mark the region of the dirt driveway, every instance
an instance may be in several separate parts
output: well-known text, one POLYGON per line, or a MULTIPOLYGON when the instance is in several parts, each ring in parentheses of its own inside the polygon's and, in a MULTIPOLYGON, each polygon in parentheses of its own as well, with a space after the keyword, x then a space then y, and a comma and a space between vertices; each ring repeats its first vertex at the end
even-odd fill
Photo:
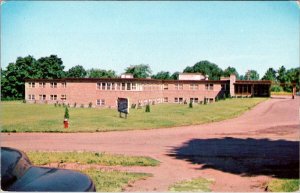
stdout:
POLYGON ((1 146, 14 147, 25 151, 30 150, 42 150, 71 151, 75 150, 98 151, 131 155, 140 155, 153 157, 162 163, 157 167, 119 167, 119 170, 153 173, 153 177, 136 182, 125 190, 130 191, 167 191, 169 186, 176 182, 198 177, 213 179, 214 183, 212 187, 212 191, 264 191, 266 182, 274 177, 283 177, 298 178, 299 168, 299 108, 300 100, 298 96, 295 100, 289 99, 270 99, 260 104, 240 117, 229 120, 201 125, 161 129, 132 131, 96 133, 21 133, 1 134, 1 146))

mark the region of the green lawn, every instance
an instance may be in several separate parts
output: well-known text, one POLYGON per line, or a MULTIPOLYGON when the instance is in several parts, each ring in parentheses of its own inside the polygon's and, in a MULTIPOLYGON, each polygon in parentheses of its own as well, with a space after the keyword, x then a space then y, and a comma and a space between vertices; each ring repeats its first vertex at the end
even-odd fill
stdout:
POLYGON ((82 172, 90 176, 94 183, 96 187, 97 192, 121 192, 123 189, 125 187, 132 182, 146 178, 152 176, 151 174, 141 173, 131 173, 127 172, 111 171, 103 171, 92 169, 88 169, 90 170, 83 170, 82 172))
POLYGON ((171 191, 188 192, 211 192, 211 191, 210 187, 213 182, 212 180, 208 180, 203 178, 197 178, 191 180, 179 182, 175 184, 168 189, 171 191))
POLYGON ((268 183, 268 187, 269 191, 274 192, 294 192, 299 191, 299 179, 275 179, 277 180, 272 180, 272 181, 268 183))
POLYGON ((266 98, 237 98, 233 99, 229 99, 206 105, 196 105, 192 108, 189 108, 188 105, 178 104, 162 104, 151 106, 151 113, 146 113, 144 108, 142 109, 131 109, 127 119, 119 118, 119 114, 116 109, 73 108, 69 108, 70 120, 70 129, 63 129, 64 107, 55 107, 54 105, 38 104, 25 104, 19 101, 9 102, 1 102, 1 107, 2 111, 1 116, 2 132, 90 132, 107 131, 124 130, 145 129, 149 129, 187 125, 199 124, 227 119, 235 117, 250 109, 259 103, 266 100, 266 98))
POLYGON ((116 155, 104 153, 90 152, 48 152, 34 151, 29 152, 25 152, 34 165, 45 165, 51 163, 68 163, 91 164, 96 164, 108 166, 113 166, 117 165, 126 166, 155 166, 159 165, 159 161, 148 157, 138 156, 134 156, 116 155))
MULTIPOLYGON (((138 156, 129 156, 108 154, 92 152, 38 152, 26 152, 26 154, 34 165, 41 166, 51 163, 77 163, 87 165, 93 164, 114 166, 118 165, 125 166, 155 166, 159 164, 158 161, 151 158, 138 156)), ((93 181, 95 185, 98 192, 120 192, 125 187, 132 182, 149 177, 152 174, 142 173, 137 173, 114 171, 105 171, 96 169, 92 166, 88 169, 82 170, 78 170, 78 171, 88 175, 93 181)))

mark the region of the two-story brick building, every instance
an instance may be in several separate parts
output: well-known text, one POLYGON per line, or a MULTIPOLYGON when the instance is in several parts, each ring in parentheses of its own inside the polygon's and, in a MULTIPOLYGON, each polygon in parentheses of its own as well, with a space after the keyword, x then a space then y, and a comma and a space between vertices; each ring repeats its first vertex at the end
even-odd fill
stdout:
MULTIPOLYGON (((208 103, 214 101, 217 96, 222 96, 226 93, 230 93, 234 97, 236 89, 233 87, 240 87, 238 83, 235 79, 235 75, 215 81, 211 80, 200 74, 195 73, 193 74, 180 74, 178 80, 135 79, 130 75, 123 75, 119 78, 74 78, 52 79, 29 79, 25 81, 25 101, 32 103, 47 103, 51 104, 56 103, 64 103, 72 106, 76 103, 76 107, 83 106, 87 107, 90 103, 93 107, 108 107, 115 108, 117 105, 117 97, 128 98, 131 104, 143 105, 147 104, 170 103, 182 103, 187 102, 202 103, 205 99, 208 103)), ((251 84, 248 83, 252 89, 251 84)), ((245 93, 239 93, 243 95, 245 93)), ((246 94, 249 95, 248 91, 246 94)))

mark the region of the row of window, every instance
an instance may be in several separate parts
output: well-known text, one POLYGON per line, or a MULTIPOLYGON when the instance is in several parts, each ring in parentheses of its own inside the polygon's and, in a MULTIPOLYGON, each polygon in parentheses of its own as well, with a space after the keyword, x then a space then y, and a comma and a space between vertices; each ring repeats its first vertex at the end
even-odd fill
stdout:
MULTIPOLYGON (((56 82, 50 82, 50 88, 57 88, 58 83, 56 82)), ((44 88, 46 87, 46 83, 44 82, 40 82, 39 84, 39 88, 44 88)), ((30 88, 35 88, 35 82, 30 82, 28 83, 29 87, 30 88)), ((66 88, 66 82, 62 82, 64 83, 61 83, 61 87, 64 88, 66 88)))
MULTIPOLYGON (((36 100, 35 95, 33 94, 29 94, 28 96, 28 100, 36 100)), ((46 95, 40 94, 39 96, 39 100, 47 100, 47 99, 46 95)), ((50 95, 50 98, 48 99, 53 100, 57 100, 58 96, 57 98, 57 95, 50 95)), ((66 100, 66 95, 61 95, 61 100, 66 100)))

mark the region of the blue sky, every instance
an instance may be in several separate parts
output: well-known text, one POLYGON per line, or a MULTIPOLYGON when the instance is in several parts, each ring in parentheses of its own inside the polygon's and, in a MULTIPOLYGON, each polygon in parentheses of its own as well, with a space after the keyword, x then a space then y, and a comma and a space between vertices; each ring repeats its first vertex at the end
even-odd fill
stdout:
POLYGON ((79 64, 87 69, 91 68, 112 69, 121 74, 127 66, 144 63, 150 65, 154 74, 161 70, 173 72, 183 70, 186 66, 190 66, 201 60, 208 60, 218 65, 223 69, 229 66, 235 67, 241 75, 249 69, 254 69, 258 71, 261 77, 270 66, 277 69, 283 64, 286 68, 299 67, 299 6, 294 2, 264 2, 260 1, 250 2, 196 2, 192 1, 184 2, 144 2, 128 1, 124 2, 86 1, 56 1, 52 2, 40 1, 11 1, 4 3, 1 7, 1 66, 5 68, 10 62, 14 62, 18 56, 32 55, 36 58, 55 54, 62 58, 66 69, 79 64))

